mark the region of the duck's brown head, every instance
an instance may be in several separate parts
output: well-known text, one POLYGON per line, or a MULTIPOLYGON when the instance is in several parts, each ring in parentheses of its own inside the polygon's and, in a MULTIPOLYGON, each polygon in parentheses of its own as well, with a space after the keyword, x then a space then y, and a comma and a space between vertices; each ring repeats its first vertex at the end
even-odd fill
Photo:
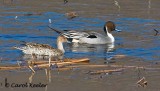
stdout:
POLYGON ((111 33, 113 30, 114 32, 116 27, 114 23, 115 22, 109 21, 105 23, 104 30, 106 34, 108 30, 109 33, 111 33))

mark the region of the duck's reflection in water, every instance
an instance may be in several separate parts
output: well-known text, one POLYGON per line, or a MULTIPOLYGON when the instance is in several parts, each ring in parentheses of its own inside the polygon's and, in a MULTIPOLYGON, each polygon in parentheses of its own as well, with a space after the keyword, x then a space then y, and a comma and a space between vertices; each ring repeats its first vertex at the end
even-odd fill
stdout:
POLYGON ((103 59, 107 60, 109 56, 114 54, 115 49, 115 45, 113 44, 101 44, 97 45, 85 44, 72 43, 68 43, 67 45, 66 43, 66 51, 68 51, 72 53, 72 52, 75 53, 79 53, 80 56, 82 52, 83 53, 85 54, 85 57, 89 57, 90 58, 92 56, 100 57, 101 58, 105 58, 103 59))
POLYGON ((100 52, 104 51, 108 53, 111 52, 115 51, 114 50, 114 44, 113 43, 111 44, 98 44, 94 45, 90 44, 84 44, 72 43, 68 43, 67 46, 67 50, 69 50, 73 52, 100 52))
MULTIPOLYGON (((47 78, 47 82, 51 83, 51 70, 52 69, 48 68, 43 69, 45 70, 46 78, 47 78)), ((33 79, 34 76, 36 72, 32 72, 32 73, 29 78, 29 83, 32 83, 33 79)), ((33 69, 35 69, 34 67, 33 69)))
POLYGON ((27 60, 38 61, 36 60, 47 61, 49 58, 49 56, 45 55, 42 56, 41 54, 40 56, 38 55, 34 56, 29 54, 24 54, 22 58, 24 59, 22 60, 27 60))
POLYGON ((48 82, 51 83, 51 69, 46 68, 45 71, 48 82))
MULTIPOLYGON (((51 70, 46 68, 45 71, 48 84, 51 83, 51 70)), ((35 73, 32 73, 29 77, 29 83, 32 83, 33 81, 33 80, 35 73)), ((45 89, 44 91, 48 91, 48 86, 46 84, 45 89)))
POLYGON ((29 83, 32 83, 33 80, 33 76, 36 74, 32 72, 32 73, 29 78, 29 83))

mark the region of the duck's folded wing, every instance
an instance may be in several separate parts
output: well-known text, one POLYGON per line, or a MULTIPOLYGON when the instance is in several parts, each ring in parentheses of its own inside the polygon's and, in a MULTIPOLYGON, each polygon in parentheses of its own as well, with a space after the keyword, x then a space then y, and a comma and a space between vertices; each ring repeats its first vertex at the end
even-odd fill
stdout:
POLYGON ((72 30, 66 30, 60 31, 49 26, 48 27, 59 34, 63 35, 64 37, 74 39, 78 39, 82 37, 86 37, 90 35, 86 32, 80 32, 72 30))
POLYGON ((30 43, 26 43, 27 48, 28 47, 35 48, 40 48, 51 49, 55 49, 53 47, 47 44, 43 44, 28 42, 30 43))
POLYGON ((26 42, 21 45, 23 46, 18 46, 12 47, 19 50, 27 50, 28 48, 32 48, 36 46, 37 44, 38 43, 26 42))
POLYGON ((90 35, 86 32, 79 32, 71 30, 71 31, 66 32, 61 35, 66 36, 64 37, 69 38, 78 39, 82 37, 86 37, 90 35))
MULTIPOLYGON (((85 38, 91 38, 91 39, 94 39, 94 38, 102 38, 102 37, 106 37, 104 35, 100 34, 100 33, 94 32, 92 31, 92 32, 86 32, 88 34, 85 36, 85 38)), ((84 38, 84 37, 83 37, 84 38)))

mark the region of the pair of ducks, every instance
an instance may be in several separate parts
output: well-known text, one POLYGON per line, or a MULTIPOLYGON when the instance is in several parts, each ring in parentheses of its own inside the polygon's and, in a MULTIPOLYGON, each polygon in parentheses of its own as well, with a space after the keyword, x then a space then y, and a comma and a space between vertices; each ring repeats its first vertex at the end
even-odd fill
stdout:
POLYGON ((62 32, 54 29, 51 30, 54 30, 61 35, 57 38, 57 49, 52 47, 51 46, 46 44, 30 43, 26 43, 25 46, 21 47, 15 47, 16 49, 23 50, 21 51, 25 54, 29 54, 33 55, 33 54, 38 56, 45 55, 49 56, 49 67, 51 64, 51 58, 54 57, 52 58, 57 58, 61 60, 63 59, 63 55, 65 52, 64 47, 63 49, 63 44, 64 42, 68 42, 68 41, 72 43, 79 43, 96 44, 101 44, 114 43, 115 40, 112 34, 111 33, 111 32, 116 30, 115 28, 115 24, 111 21, 109 21, 105 23, 104 28, 105 35, 103 35, 99 33, 91 31, 85 32, 87 31, 79 32, 71 30, 67 30, 66 32, 62 32))

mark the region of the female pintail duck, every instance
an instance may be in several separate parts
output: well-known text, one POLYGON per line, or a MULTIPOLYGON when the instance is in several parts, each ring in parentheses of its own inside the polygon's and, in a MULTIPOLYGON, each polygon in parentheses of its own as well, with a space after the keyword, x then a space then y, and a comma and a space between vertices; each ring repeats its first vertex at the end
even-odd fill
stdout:
POLYGON ((92 31, 86 31, 80 32, 72 30, 63 30, 67 32, 62 32, 58 30, 54 29, 49 26, 49 28, 50 28, 60 34, 67 38, 68 40, 69 41, 73 43, 80 43, 95 44, 101 44, 114 43, 115 40, 112 34, 111 33, 111 32, 116 30, 117 31, 121 31, 115 28, 116 27, 114 23, 115 22, 109 21, 105 23, 104 28, 105 35, 92 31))
POLYGON ((25 46, 21 47, 13 47, 20 50, 23 50, 21 51, 25 54, 29 54, 39 56, 49 56, 49 66, 51 66, 50 61, 51 63, 51 59, 52 57, 55 58, 59 58, 61 60, 63 57, 63 55, 65 51, 63 47, 63 42, 67 42, 67 39, 63 36, 59 36, 57 39, 57 46, 58 48, 57 49, 52 47, 49 45, 45 44, 31 43, 26 43, 25 46))

